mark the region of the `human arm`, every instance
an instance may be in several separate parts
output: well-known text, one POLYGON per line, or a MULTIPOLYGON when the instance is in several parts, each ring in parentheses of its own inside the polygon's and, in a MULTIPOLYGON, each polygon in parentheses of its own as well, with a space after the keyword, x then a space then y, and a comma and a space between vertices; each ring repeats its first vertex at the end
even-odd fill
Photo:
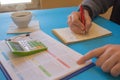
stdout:
POLYGON ((84 31, 83 32, 81 28, 86 27, 86 32, 88 32, 91 26, 92 20, 92 19, 101 13, 103 13, 111 6, 112 6, 114 0, 84 0, 81 5, 83 6, 84 10, 85 15, 84 13, 85 19, 85 25, 82 24, 80 18, 80 10, 75 12, 73 12, 69 15, 68 20, 68 24, 71 30, 76 33, 81 34, 85 34, 84 31))
POLYGON ((91 51, 86 54, 81 58, 79 59, 77 63, 80 64, 84 63, 88 60, 94 57, 98 58, 97 59, 96 64, 96 66, 102 67, 101 68, 104 72, 108 72, 112 74, 111 75, 115 76, 119 76, 120 74, 120 45, 105 45, 105 46, 95 49, 91 51))
POLYGON ((82 2, 82 6, 87 10, 88 10, 89 14, 92 19, 100 14, 105 13, 108 9, 109 8, 114 4, 114 0, 85 0, 82 2))

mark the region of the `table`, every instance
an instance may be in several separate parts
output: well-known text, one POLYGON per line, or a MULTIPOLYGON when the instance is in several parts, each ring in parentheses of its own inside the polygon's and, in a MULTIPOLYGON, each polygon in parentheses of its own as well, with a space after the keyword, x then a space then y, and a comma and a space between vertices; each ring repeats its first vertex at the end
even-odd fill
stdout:
MULTIPOLYGON (((61 28, 66 27, 68 26, 67 21, 68 15, 72 12, 77 10, 77 9, 76 5, 75 7, 56 8, 52 9, 38 10, 30 10, 33 14, 38 21, 39 19, 40 25, 40 29, 42 30, 49 35, 55 39, 60 40, 52 33, 52 29, 57 28, 61 28)), ((120 25, 118 25, 101 17, 96 17, 93 21, 99 25, 111 31, 112 31, 112 35, 107 36, 90 40, 81 42, 79 42, 68 45, 67 46, 78 52, 82 54, 84 54, 93 49, 103 46, 107 44, 120 44, 120 25)), ((115 78, 116 77, 112 77, 110 74, 106 73, 105 73, 98 67, 95 66, 85 71, 84 72, 77 75, 70 79, 71 80, 120 80, 120 76, 115 78)), ((12 21, 12 19, 10 17, 11 13, 0 13, 0 40, 3 40, 13 36, 17 35, 19 34, 8 34, 6 33, 10 24, 12 21)), ((0 80, 6 80, 6 79, 3 73, 0 70, 0 80)), ((96 59, 93 59, 93 61, 94 63, 96 59)))

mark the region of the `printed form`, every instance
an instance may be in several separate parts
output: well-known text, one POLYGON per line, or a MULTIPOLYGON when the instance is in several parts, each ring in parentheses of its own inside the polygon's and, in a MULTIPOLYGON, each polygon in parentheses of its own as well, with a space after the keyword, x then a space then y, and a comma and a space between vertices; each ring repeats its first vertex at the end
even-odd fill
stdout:
POLYGON ((5 42, 6 41, 1 41, 0 44, 1 45, 0 48, 1 52, 0 56, 0 60, 3 65, 8 73, 12 79, 13 80, 58 80, 80 69, 90 64, 91 62, 89 61, 84 64, 80 65, 79 65, 75 62, 82 56, 81 54, 76 52, 63 44, 52 38, 43 32, 41 31, 37 31, 30 34, 30 37, 24 37, 24 39, 32 38, 33 39, 41 41, 44 44, 49 48, 45 51, 35 54, 27 56, 22 57, 12 54, 9 48, 5 42), (39 34, 41 35, 38 35, 39 34))

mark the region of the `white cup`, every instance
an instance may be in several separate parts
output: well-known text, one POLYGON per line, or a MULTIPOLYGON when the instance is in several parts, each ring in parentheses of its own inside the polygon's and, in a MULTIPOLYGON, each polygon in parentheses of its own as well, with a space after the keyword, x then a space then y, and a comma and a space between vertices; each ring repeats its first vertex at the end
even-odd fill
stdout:
POLYGON ((29 12, 25 11, 27 12, 15 12, 11 14, 11 17, 13 21, 16 25, 18 28, 24 28, 28 27, 28 25, 32 18, 32 14, 33 13, 29 12))

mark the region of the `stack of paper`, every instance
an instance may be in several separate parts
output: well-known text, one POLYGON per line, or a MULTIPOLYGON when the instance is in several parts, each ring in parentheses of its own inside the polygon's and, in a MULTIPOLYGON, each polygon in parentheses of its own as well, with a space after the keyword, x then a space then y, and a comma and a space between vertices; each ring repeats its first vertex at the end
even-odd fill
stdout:
POLYGON ((8 46, 5 41, 1 41, 0 44, 0 49, 2 52, 0 54, 0 60, 3 65, 8 73, 12 79, 13 80, 59 80, 64 77, 76 71, 81 69, 82 68, 87 66, 91 63, 90 61, 85 63, 86 64, 79 65, 76 63, 82 56, 81 54, 76 52, 63 44, 57 41, 41 31, 39 31, 31 33, 29 37, 24 37, 23 40, 31 38, 35 40, 37 40, 41 42, 48 47, 48 50, 43 52, 27 56, 21 57, 17 56, 12 53, 11 52, 8 46), (38 35, 39 34, 41 35, 38 35))
POLYGON ((71 31, 70 28, 65 28, 53 29, 53 33, 64 43, 67 44, 77 42, 91 39, 103 36, 111 34, 112 33, 108 30, 94 23, 92 23, 92 26, 89 32, 86 34, 85 35, 77 34, 71 31))

